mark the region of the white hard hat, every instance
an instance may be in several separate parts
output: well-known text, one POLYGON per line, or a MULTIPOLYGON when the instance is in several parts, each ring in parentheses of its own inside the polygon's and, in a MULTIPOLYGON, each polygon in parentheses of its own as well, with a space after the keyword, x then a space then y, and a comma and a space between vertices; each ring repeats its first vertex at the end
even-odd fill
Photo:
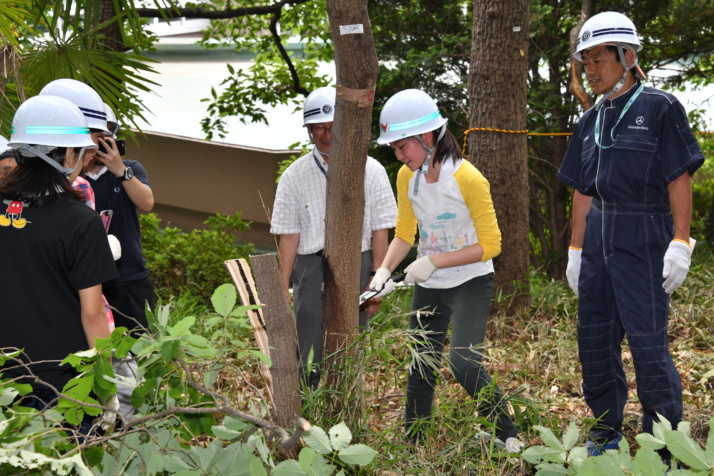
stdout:
MULTIPOLYGON (((380 114, 380 137, 376 140, 378 144, 387 144, 408 137, 414 136, 444 127, 447 121, 440 113, 437 103, 425 92, 415 89, 407 89, 394 94, 385 104, 380 114)), ((442 131, 437 141, 444 135, 442 131)))
POLYGON ((96 129, 110 133, 107 129, 107 117, 103 100, 94 89, 82 82, 72 79, 65 78, 53 81, 49 83, 40 91, 39 95, 49 95, 61 97, 67 99, 76 105, 82 112, 86 118, 89 129, 96 129))
POLYGON ((77 106, 65 98, 48 95, 40 95, 28 99, 17 110, 13 118, 11 138, 8 145, 15 150, 24 145, 42 145, 54 148, 61 147, 74 147, 97 148, 91 136, 86 118, 77 106))
POLYGON ((334 122, 334 111, 336 99, 336 90, 332 87, 323 87, 315 90, 309 94, 304 103, 303 113, 304 125, 317 123, 334 122))
POLYGON ((117 134, 120 128, 120 125, 114 112, 110 106, 106 103, 104 103, 106 115, 107 115, 107 129, 109 133, 108 135, 112 136, 117 134))
POLYGON ((599 45, 620 43, 624 46, 631 46, 635 52, 639 52, 642 48, 634 23, 626 15, 616 12, 604 12, 593 16, 584 23, 578 36, 578 42, 573 57, 582 63, 582 52, 599 45))
POLYGON ((81 163, 79 159, 72 169, 66 168, 46 154, 59 147, 74 148, 81 148, 80 159, 86 148, 98 148, 92 138, 85 116, 76 105, 64 98, 48 95, 39 95, 26 100, 17 110, 13 119, 11 136, 9 146, 23 155, 29 157, 38 157, 67 177, 71 175, 81 163))

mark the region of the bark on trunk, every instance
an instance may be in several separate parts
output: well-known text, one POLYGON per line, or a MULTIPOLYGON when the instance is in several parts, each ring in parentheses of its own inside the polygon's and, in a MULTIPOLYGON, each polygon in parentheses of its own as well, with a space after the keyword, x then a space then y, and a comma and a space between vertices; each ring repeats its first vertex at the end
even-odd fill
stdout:
POLYGON ((494 261, 496 272, 495 293, 511 297, 501 302, 499 309, 509 313, 529 303, 529 289, 526 277, 529 247, 527 145, 526 125, 527 103, 528 34, 530 11, 530 0, 508 0, 497 2, 478 0, 474 2, 474 20, 469 87, 470 112, 469 119, 471 128, 486 127, 515 132, 475 131, 469 134, 469 157, 490 182, 493 201, 502 235, 502 253, 494 261))
MULTIPOLYGON (((118 21, 115 21, 100 31, 105 36, 99 41, 112 51, 123 51, 125 48, 118 21)), ((119 12, 115 12, 115 5, 113 0, 100 0, 99 7, 99 18, 100 24, 115 17, 119 12)))
POLYGON ((297 343, 294 316, 282 290, 282 283, 276 255, 271 254, 250 257, 261 304, 265 305, 263 312, 270 351, 272 365, 271 370, 273 381, 272 397, 274 421, 280 426, 286 428, 292 426, 297 418, 301 416, 301 399, 298 391, 299 387, 297 364, 297 343))
POLYGON ((358 297, 360 293, 359 280, 361 257, 361 240, 365 202, 364 191, 365 166, 370 140, 371 113, 378 66, 367 8, 367 0, 327 0, 327 8, 335 50, 337 96, 327 182, 326 230, 324 254, 325 258, 324 316, 323 321, 325 341, 324 364, 327 386, 337 389, 345 350, 351 337, 356 334, 359 321, 358 297))

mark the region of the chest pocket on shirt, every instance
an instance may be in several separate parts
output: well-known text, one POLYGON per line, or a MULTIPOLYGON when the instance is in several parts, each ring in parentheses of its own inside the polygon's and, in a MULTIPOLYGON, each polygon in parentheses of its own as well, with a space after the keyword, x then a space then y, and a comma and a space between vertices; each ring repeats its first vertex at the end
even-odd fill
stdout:
POLYGON ((625 149, 647 153, 651 153, 655 151, 657 146, 657 138, 645 135, 640 136, 618 135, 615 141, 614 147, 618 149, 625 149))
POLYGON ((299 216, 302 233, 306 233, 308 229, 314 229, 316 225, 316 220, 322 219, 324 222, 324 212, 322 212, 323 217, 320 217, 320 204, 318 200, 305 200, 300 202, 299 216))
POLYGON ((658 140, 653 135, 645 134, 617 134, 613 147, 607 186, 610 190, 613 198, 631 201, 641 201, 648 202, 652 200, 657 200, 658 192, 650 187, 658 187, 661 182, 661 165, 657 158, 657 150, 658 140))

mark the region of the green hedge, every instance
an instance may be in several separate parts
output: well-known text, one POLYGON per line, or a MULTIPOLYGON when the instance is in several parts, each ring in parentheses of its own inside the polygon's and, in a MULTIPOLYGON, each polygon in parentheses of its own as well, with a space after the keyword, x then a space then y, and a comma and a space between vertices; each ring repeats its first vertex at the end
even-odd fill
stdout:
POLYGON ((140 215, 143 245, 143 251, 158 298, 164 302, 188 293, 206 303, 210 303, 210 298, 214 290, 222 284, 231 282, 230 276, 223 263, 228 259, 245 258, 256 252, 252 244, 238 244, 237 234, 249 228, 249 222, 244 222, 241 218, 241 214, 229 215, 216 214, 205 221, 207 229, 195 229, 189 232, 185 232, 176 227, 166 226, 161 228, 160 220, 154 213, 140 215))

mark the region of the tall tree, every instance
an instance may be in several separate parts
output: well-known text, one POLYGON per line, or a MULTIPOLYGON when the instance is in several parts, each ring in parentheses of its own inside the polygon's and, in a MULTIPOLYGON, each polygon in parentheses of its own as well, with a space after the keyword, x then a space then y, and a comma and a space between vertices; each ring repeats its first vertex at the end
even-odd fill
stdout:
POLYGON ((493 201, 502 235, 502 255, 495 259, 496 277, 494 283, 496 290, 505 296, 515 296, 501 309, 506 310, 528 304, 528 283, 526 277, 529 251, 528 228, 528 182, 526 120, 527 106, 527 85, 530 0, 508 0, 500 2, 476 0, 473 6, 473 20, 471 66, 469 77, 469 117, 471 127, 476 129, 469 134, 469 158, 482 172, 490 182, 493 201), (501 131, 486 131, 479 128, 493 128, 501 131))
POLYGON ((335 370, 339 368, 350 338, 356 334, 359 321, 358 301, 361 258, 361 241, 365 201, 364 180, 367 155, 371 139, 370 132, 372 105, 375 91, 378 67, 366 0, 328 0, 327 7, 335 50, 337 95, 330 163, 327 178, 327 205, 326 209, 324 321, 326 365, 332 367, 328 374, 328 384, 332 389, 338 386, 340 375, 335 370))

